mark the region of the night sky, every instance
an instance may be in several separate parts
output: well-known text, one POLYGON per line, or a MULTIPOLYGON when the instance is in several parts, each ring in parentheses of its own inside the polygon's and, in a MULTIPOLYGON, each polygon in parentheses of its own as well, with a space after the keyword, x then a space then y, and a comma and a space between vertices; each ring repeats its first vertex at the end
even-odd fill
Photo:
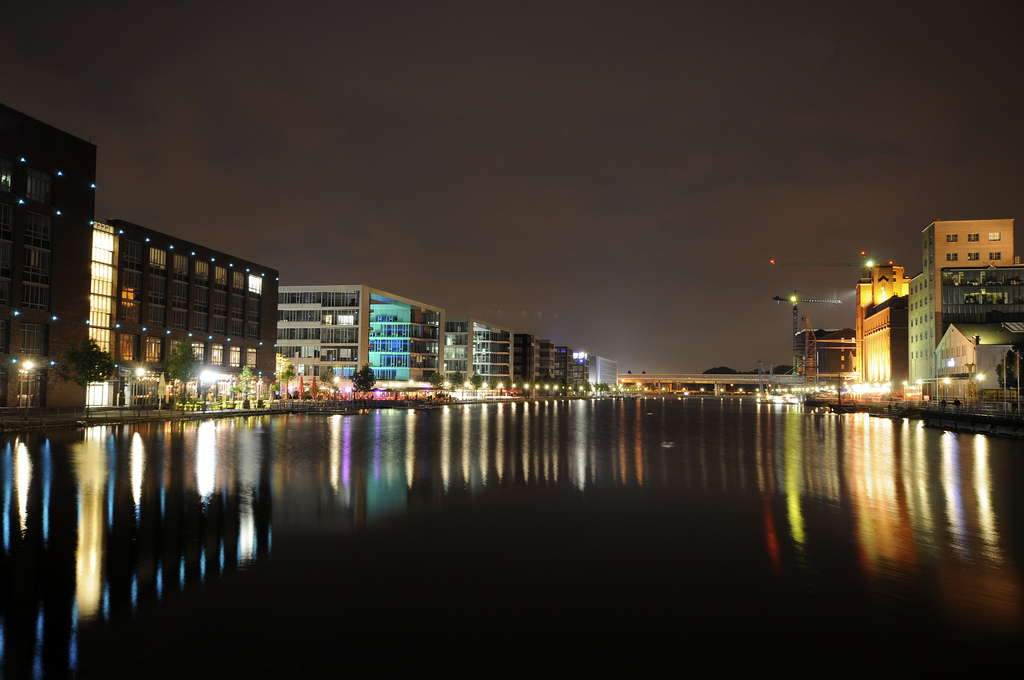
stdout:
POLYGON ((805 305, 814 327, 853 327, 856 268, 769 267, 767 260, 856 262, 861 251, 920 272, 919 232, 934 219, 1024 218, 1024 3, 1018 2, 690 2, 215 2, 38 2, 7 3, 0 26, 0 102, 98 145, 97 219, 121 218, 279 269, 283 285, 325 283, 366 284, 618 360, 620 372, 698 372, 718 364, 751 371, 758 361, 789 363, 791 309, 770 299, 797 289, 817 297, 839 296, 846 305, 805 305))

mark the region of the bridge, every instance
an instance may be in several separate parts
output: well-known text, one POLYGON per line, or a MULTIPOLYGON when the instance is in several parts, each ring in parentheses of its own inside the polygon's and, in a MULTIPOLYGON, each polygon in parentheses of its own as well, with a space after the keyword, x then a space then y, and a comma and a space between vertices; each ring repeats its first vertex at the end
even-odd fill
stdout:
MULTIPOLYGON (((716 395, 739 392, 750 393, 758 391, 759 377, 757 373, 727 374, 619 374, 618 376, 618 384, 624 387, 628 385, 656 392, 672 393, 684 391, 712 393, 716 395)), ((798 376, 764 375, 765 380, 770 378, 770 384, 774 387, 790 387, 803 385, 803 378, 798 376)))

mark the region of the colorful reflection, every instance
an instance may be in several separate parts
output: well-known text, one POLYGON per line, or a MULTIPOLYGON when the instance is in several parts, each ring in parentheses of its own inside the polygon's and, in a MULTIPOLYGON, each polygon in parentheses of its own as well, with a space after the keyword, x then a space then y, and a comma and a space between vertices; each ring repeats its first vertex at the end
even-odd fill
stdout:
POLYGON ((525 487, 560 487, 575 497, 618 489, 701 502, 712 530, 718 513, 745 513, 773 578, 812 593, 829 574, 824 564, 845 566, 866 595, 897 607, 909 599, 932 606, 945 618, 1004 635, 1024 632, 1024 603, 1018 559, 1024 528, 1015 508, 1016 441, 930 431, 911 421, 805 413, 795 407, 763 407, 739 399, 674 400, 550 401, 447 407, 433 411, 384 410, 360 416, 281 416, 140 427, 97 428, 12 439, 0 448, 0 515, 3 519, 0 576, 0 672, 34 667, 74 668, 82 656, 80 628, 127 616, 177 593, 201 590, 206 582, 241 568, 259 569, 277 534, 319 528, 360 532, 437 505, 472 508, 476 499, 525 487), (58 571, 68 587, 60 591, 58 571))
POLYGON ((170 582, 178 591, 200 586, 209 573, 222 574, 250 563, 269 552, 271 494, 265 489, 269 479, 261 454, 232 458, 232 471, 211 488, 203 465, 191 467, 202 471, 202 493, 188 482, 189 451, 202 451, 209 431, 186 427, 164 432, 158 427, 140 429, 99 427, 73 432, 33 435, 13 440, 0 449, 0 484, 5 545, 0 560, 0 677, 72 677, 80 662, 80 627, 100 625, 117 615, 132 616, 143 601, 160 602, 170 582), (166 470, 163 479, 147 470, 166 470))

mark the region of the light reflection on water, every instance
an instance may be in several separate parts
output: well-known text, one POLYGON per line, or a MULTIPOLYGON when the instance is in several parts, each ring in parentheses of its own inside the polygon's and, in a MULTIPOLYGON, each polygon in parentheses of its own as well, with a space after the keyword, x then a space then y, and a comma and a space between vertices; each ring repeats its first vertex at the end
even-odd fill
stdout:
POLYGON ((1019 442, 928 430, 916 422, 803 413, 794 408, 715 399, 651 400, 510 403, 446 407, 433 411, 378 411, 362 416, 267 417, 28 435, 8 441, 0 453, 3 548, 0 577, 0 668, 14 676, 30 668, 75 669, 80 658, 79 627, 134 614, 175 592, 188 591, 240 568, 257 568, 272 551, 274 533, 323 529, 366 532, 409 513, 528 487, 565 487, 585 496, 596 490, 641 489, 714 499, 723 514, 754 506, 766 566, 778 577, 809 591, 821 587, 833 562, 859 573, 859 588, 892 607, 911 600, 936 609, 946 620, 1020 637, 1024 615, 1020 565, 1023 527, 1014 506, 1021 493, 1019 442))

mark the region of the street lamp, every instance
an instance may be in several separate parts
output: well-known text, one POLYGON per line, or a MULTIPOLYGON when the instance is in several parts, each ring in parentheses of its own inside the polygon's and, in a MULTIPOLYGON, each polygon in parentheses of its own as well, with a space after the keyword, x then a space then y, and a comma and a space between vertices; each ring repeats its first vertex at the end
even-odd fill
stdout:
POLYGON ((130 391, 132 394, 134 405, 138 406, 138 403, 140 399, 141 385, 142 378, 145 374, 145 368, 139 367, 134 371, 135 379, 135 389, 130 391))
POLYGON ((22 364, 20 371, 22 375, 22 395, 24 402, 26 419, 32 396, 31 373, 34 367, 34 363, 30 360, 25 360, 22 364))

